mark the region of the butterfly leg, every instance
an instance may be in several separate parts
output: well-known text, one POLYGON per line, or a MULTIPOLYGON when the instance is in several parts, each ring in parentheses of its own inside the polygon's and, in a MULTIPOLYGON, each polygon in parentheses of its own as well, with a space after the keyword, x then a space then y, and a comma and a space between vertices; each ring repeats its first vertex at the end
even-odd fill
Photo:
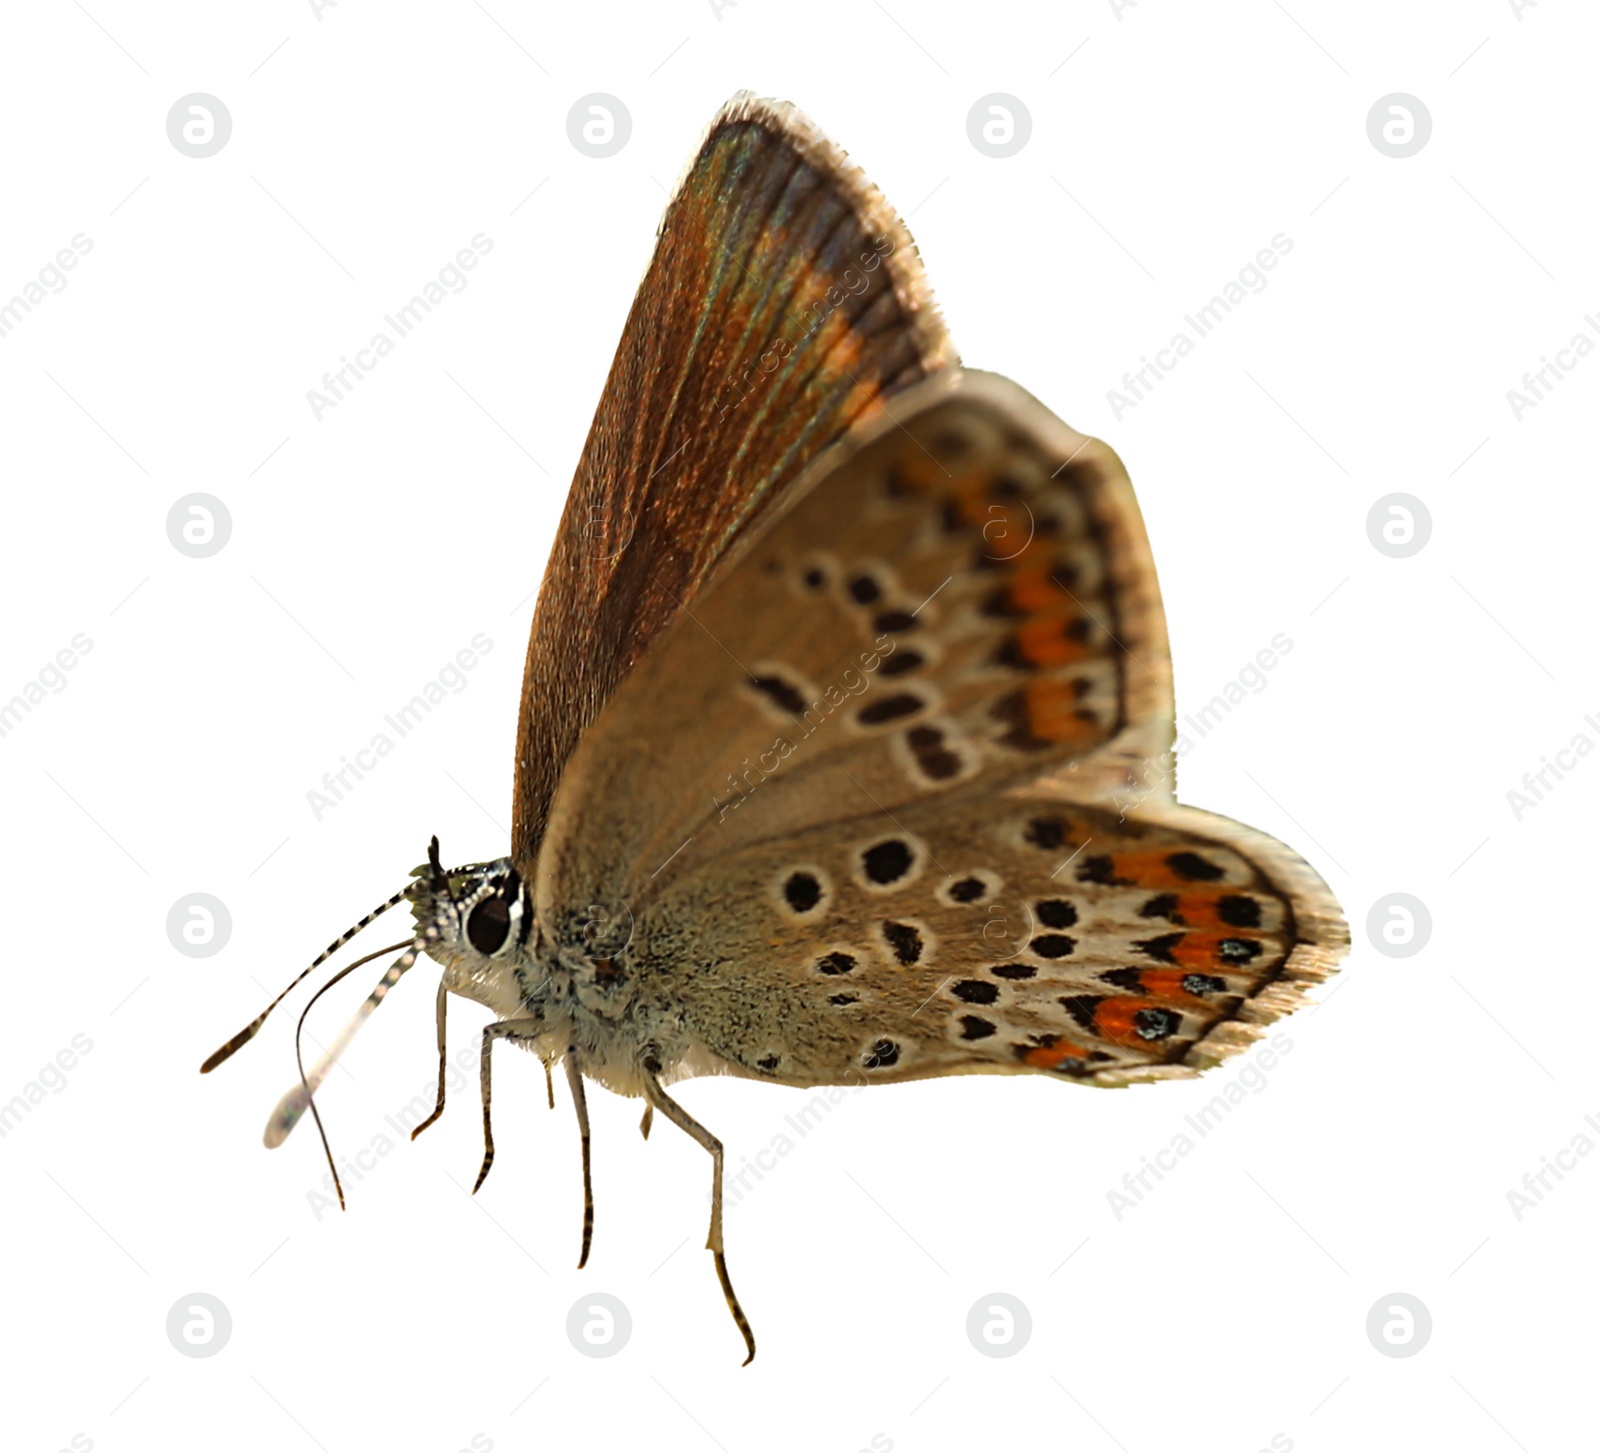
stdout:
POLYGON ((724 1255, 722 1225, 723 1147, 720 1141, 669 1096, 652 1074, 646 1073, 643 1082, 648 1105, 658 1109, 670 1120, 707 1150, 713 1158, 713 1181, 711 1218, 707 1246, 713 1253, 717 1275, 730 1311, 747 1345, 748 1353, 743 1365, 748 1365, 755 1355, 755 1344, 752 1329, 731 1284, 724 1255))
POLYGON ((485 1145, 484 1159, 473 1187, 473 1195, 480 1188, 494 1160, 494 1148, 491 1123, 491 1052, 494 1041, 502 1037, 532 1036, 544 1031, 546 1027, 544 1020, 532 1017, 497 1021, 486 1026, 482 1033, 480 1056, 480 1077, 485 1145))
POLYGON ((648 1140, 653 1118, 653 1108, 647 1101, 640 1123, 640 1132, 643 1139, 648 1140))
POLYGON ((412 1141, 440 1117, 445 1107, 446 1089, 446 1029, 447 991, 442 978, 438 987, 436 1002, 436 1032, 438 1055, 438 1083, 435 1109, 427 1118, 413 1129, 411 1136, 412 1141))
POLYGON ((591 1177, 590 1131, 581 1066, 575 1052, 569 1049, 566 1059, 566 1070, 577 1114, 581 1140, 584 1199, 584 1218, 581 1251, 578 1270, 585 1266, 590 1249, 594 1220, 594 1208, 591 1177))

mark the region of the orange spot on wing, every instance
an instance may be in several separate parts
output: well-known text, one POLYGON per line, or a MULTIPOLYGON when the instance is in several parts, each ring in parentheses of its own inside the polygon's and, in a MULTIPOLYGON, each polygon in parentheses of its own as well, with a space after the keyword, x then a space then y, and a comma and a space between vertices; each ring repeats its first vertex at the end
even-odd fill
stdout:
POLYGON ((1085 659, 1090 653, 1083 643, 1067 635, 1068 619, 1054 613, 1044 616, 1037 616, 1023 623, 1014 634, 1018 647, 1027 660, 1038 666, 1047 667, 1068 664, 1085 659))
MULTIPOLYGON (((1194 880, 1177 872, 1166 861, 1177 850, 1169 846, 1158 849, 1120 852, 1113 855, 1114 874, 1116 878, 1150 889, 1180 890, 1180 898, 1195 891, 1194 880)), ((1236 887, 1226 887, 1219 883, 1216 888, 1218 896, 1241 891, 1236 887)))
POLYGON ((1138 1035, 1134 1027, 1134 1017, 1141 1010, 1152 1006, 1153 1001, 1149 998, 1129 996, 1113 996, 1105 999, 1095 1007, 1094 1024, 1096 1032, 1103 1038, 1111 1042, 1138 1047, 1149 1043, 1138 1035))
POLYGON ((946 484, 947 480, 945 473, 935 461, 919 450, 911 450, 897 459, 894 467, 902 484, 920 490, 940 488, 946 484))
POLYGON ((1069 741, 1098 731, 1097 725, 1078 716, 1079 698, 1074 683, 1058 681, 1038 681, 1029 685, 1025 696, 1029 731, 1036 737, 1053 742, 1069 741))
POLYGON ((1173 960, 1187 970, 1213 970, 1219 968, 1228 968, 1229 964, 1220 956, 1219 945, 1223 938, 1238 937, 1229 933, 1191 933, 1186 934, 1170 951, 1173 960))
POLYGON ((1023 1062, 1034 1068, 1054 1069, 1060 1067, 1066 1060, 1083 1061, 1089 1059, 1090 1051, 1068 1041, 1059 1041, 1051 1046, 1031 1049, 1023 1058, 1023 1062))
POLYGON ((1189 927, 1206 930, 1222 930, 1226 928, 1218 915, 1218 903, 1221 897, 1236 893, 1238 889, 1231 887, 1223 887, 1213 892, 1187 892, 1179 894, 1176 912, 1189 927))
POLYGON ((1014 571, 1008 583, 1007 598, 1012 608, 1031 614, 1056 606, 1069 603, 1060 589, 1051 579, 1048 565, 1040 566, 1030 562, 1014 571))

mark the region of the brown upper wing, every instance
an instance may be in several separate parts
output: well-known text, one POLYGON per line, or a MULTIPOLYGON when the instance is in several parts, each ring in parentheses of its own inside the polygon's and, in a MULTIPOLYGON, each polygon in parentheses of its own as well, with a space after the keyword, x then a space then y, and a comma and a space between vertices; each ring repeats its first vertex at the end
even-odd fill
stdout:
POLYGON ((693 600, 717 562, 823 448, 895 393, 956 359, 928 298, 912 239, 881 197, 837 149, 791 107, 742 95, 722 108, 668 207, 653 257, 635 299, 576 474, 536 608, 526 664, 518 734, 512 856, 520 870, 531 875, 559 778, 579 737, 673 613, 693 600))

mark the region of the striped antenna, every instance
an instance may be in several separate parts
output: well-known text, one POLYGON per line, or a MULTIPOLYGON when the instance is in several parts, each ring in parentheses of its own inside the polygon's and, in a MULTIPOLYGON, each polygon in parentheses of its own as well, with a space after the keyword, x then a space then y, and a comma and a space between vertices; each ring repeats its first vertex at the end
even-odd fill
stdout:
POLYGON ((364 917, 337 938, 323 951, 248 1025, 207 1058, 199 1069, 202 1074, 209 1073, 229 1058, 256 1036, 270 1014, 301 981, 321 965, 371 923, 404 900, 410 891, 409 884, 364 917))
MULTIPOLYGON (((297 1065, 301 1078, 300 1088, 317 1127, 342 1211, 346 1208, 342 1185, 326 1134, 303 1063, 302 1034, 306 1018, 320 997, 367 959, 349 965, 327 981, 305 1006, 297 1025, 295 1046, 297 1065)), ((389 991, 414 964, 427 943, 438 936, 438 928, 430 924, 390 966, 340 1038, 347 1040, 385 997, 389 991)), ((276 1121, 270 1121, 266 1136, 268 1145, 275 1143, 270 1139, 276 1121)))
MULTIPOLYGON (((321 1084, 360 1028, 387 991, 388 974, 363 1004, 304 1080, 294 1085, 279 1101, 264 1130, 263 1143, 269 1148, 275 1148, 283 1143, 309 1107, 311 1095, 321 1084)), ((378 950, 352 963, 332 983, 358 967, 407 946, 406 941, 401 941, 378 950)))

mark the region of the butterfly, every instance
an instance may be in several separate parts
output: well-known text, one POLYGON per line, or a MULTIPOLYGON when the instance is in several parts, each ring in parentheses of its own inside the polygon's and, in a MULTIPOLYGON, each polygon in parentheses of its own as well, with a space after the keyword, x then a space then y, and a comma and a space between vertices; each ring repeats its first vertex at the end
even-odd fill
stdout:
POLYGON ((268 1124, 267 1143, 280 1143, 307 1108, 352 1033, 422 956, 443 966, 437 996, 438 1100, 423 1130, 444 1110, 446 1003, 454 993, 491 1009, 480 1052, 485 1177, 492 1163, 491 1052, 504 1039, 564 1068, 579 1118, 585 1206, 580 1267, 593 1237, 586 1081, 643 1101, 703 1146, 713 1161, 709 1247, 727 1304, 753 1358, 755 1339, 727 1272, 722 1227, 723 1144, 669 1093, 674 1082, 716 1072, 792 1086, 893 1082, 960 1073, 1038 1073, 1102 1088, 1193 1076, 1246 1047, 1335 968, 1349 941, 1337 901, 1312 868, 1274 838, 1175 801, 1173 699, 1163 608, 1139 510, 1122 461, 1004 377, 962 368, 931 300, 910 235, 858 169, 792 107, 740 94, 718 113, 671 198, 581 457, 535 610, 521 699, 510 854, 447 870, 435 838, 409 884, 336 941, 264 1011, 202 1065, 208 1073, 250 1039, 291 989, 380 914, 408 902, 416 927, 364 1005, 316 1066, 291 1089, 268 1124))

